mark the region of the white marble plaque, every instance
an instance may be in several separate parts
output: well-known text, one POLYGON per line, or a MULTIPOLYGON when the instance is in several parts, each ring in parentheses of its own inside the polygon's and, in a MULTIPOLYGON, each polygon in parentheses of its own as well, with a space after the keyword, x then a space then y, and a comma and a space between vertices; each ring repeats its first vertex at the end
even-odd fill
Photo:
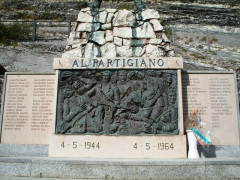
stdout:
POLYGON ((75 57, 77 58, 71 57, 73 58, 55 58, 54 60, 53 69, 183 69, 183 61, 182 57, 158 57, 154 58, 142 57, 129 57, 123 58, 125 57, 107 58, 95 58, 91 59, 87 58, 81 58, 75 57))
POLYGON ((236 89, 235 74, 231 73, 223 74, 206 73, 202 72, 203 73, 183 73, 182 76, 183 100, 183 109, 184 119, 186 119, 187 115, 192 112, 199 110, 200 112, 199 116, 202 121, 202 128, 199 129, 205 137, 210 133, 211 140, 213 145, 239 145, 239 119, 237 98, 238 98, 236 89))
POLYGON ((162 136, 107 136, 85 135, 57 135, 53 134, 50 136, 49 153, 49 157, 81 157, 104 158, 186 158, 186 135, 162 136))
POLYGON ((3 111, 2 118, 2 122, 1 143, 12 144, 49 144, 49 134, 52 133, 55 117, 54 117, 56 93, 55 92, 56 75, 50 74, 37 75, 35 74, 7 74, 5 84, 5 91, 3 111))

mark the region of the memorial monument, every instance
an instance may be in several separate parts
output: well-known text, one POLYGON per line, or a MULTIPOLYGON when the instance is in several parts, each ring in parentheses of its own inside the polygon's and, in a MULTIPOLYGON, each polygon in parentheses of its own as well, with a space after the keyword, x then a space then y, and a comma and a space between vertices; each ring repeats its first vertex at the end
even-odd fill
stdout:
POLYGON ((54 58, 54 68, 58 74, 58 89, 55 134, 51 136, 49 152, 49 156, 65 156, 90 157, 123 158, 141 158, 141 154, 134 155, 134 149, 139 143, 144 144, 142 157, 181 158, 186 158, 186 138, 183 134, 183 126, 181 98, 181 71, 183 64, 181 57, 174 57, 174 52, 159 20, 159 13, 151 9, 146 9, 140 0, 136 1, 137 11, 109 9, 100 9, 101 1, 95 1, 91 7, 80 11, 76 24, 67 41, 66 49, 61 58, 54 58), (107 156, 93 148, 96 155, 79 150, 80 155, 73 153, 66 153, 72 149, 66 149, 66 144, 76 144, 75 137, 83 140, 84 148, 89 150, 94 143, 102 147, 104 152, 112 152, 114 148, 114 143, 109 146, 104 147, 107 142, 114 141, 126 148, 126 155, 121 155, 117 150, 107 156), (161 150, 171 149, 171 152, 159 153, 161 150), (158 155, 152 155, 151 148, 158 155))
MULTIPOLYGON (((236 99, 236 90, 233 73, 218 74, 214 72, 180 72, 183 68, 183 61, 181 57, 174 57, 174 52, 159 20, 160 16, 157 11, 145 8, 141 1, 135 1, 138 11, 132 11, 100 8, 101 1, 95 1, 90 8, 82 9, 79 13, 77 21, 67 41, 66 49, 61 58, 55 58, 53 67, 57 74, 35 74, 9 73, 5 75, 4 96, 1 123, 1 131, 0 158, 2 166, 0 175, 18 176, 95 179, 139 179, 214 178, 239 178, 239 162, 237 158, 233 160, 202 159, 194 161, 178 160, 179 161, 157 160, 161 158, 187 158, 186 138, 184 134, 183 117, 187 118, 188 114, 197 110, 199 117, 206 125, 205 131, 210 131, 214 148, 208 147, 202 150, 213 150, 210 157, 239 157, 239 121, 238 102, 233 103, 236 99), (121 160, 117 158, 138 158, 142 160, 121 160), (20 158, 6 157, 5 156, 28 156, 20 158), (77 158, 61 159, 57 157, 79 157, 77 158), (39 157, 47 155, 54 158, 39 157), (49 151, 45 149, 49 144, 49 151), (197 167, 198 171, 191 171, 197 167), (111 158, 103 160, 99 158, 111 158), (29 156, 38 156, 33 158, 29 156)), ((207 153, 202 151, 205 157, 207 153)))

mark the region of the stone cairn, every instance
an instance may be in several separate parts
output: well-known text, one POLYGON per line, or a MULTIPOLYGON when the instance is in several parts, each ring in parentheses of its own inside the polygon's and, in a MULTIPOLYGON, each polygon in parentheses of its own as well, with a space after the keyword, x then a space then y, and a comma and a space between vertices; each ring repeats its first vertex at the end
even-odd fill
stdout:
POLYGON ((98 14, 94 16, 91 15, 90 7, 85 9, 82 9, 78 15, 78 18, 68 39, 65 51, 62 56, 63 58, 74 57, 90 58, 99 57, 109 57, 107 58, 116 57, 165 57, 174 56, 174 52, 159 20, 160 16, 158 12, 152 9, 147 9, 142 12, 142 20, 137 22, 138 15, 132 11, 124 10, 108 9, 100 10, 98 14))

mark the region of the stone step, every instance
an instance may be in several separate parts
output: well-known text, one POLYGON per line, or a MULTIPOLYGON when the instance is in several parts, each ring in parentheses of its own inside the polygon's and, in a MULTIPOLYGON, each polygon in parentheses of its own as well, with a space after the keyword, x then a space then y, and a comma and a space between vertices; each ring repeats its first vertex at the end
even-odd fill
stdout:
POLYGON ((190 179, 217 179, 236 178, 240 178, 240 158, 204 158, 195 160, 181 159, 131 159, 106 159, 84 158, 59 158, 37 157, 28 157, 0 157, 0 177, 21 177, 44 178, 62 178, 98 179, 190 179))

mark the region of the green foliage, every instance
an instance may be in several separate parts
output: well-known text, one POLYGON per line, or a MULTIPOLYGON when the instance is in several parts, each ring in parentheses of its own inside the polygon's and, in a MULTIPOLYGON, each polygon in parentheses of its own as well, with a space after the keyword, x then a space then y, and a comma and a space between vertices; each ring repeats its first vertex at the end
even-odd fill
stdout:
POLYGON ((131 1, 131 3, 123 2, 121 3, 119 3, 117 8, 120 9, 132 10, 136 7, 135 6, 131 1))
POLYGON ((31 33, 30 25, 26 24, 27 23, 19 24, 15 24, 5 25, 1 23, 0 24, 0 43, 2 43, 6 45, 10 45, 19 41, 25 40, 29 39, 30 31, 31 33))
POLYGON ((38 19, 41 20, 51 20, 52 19, 51 14, 50 12, 45 12, 39 16, 38 19))
POLYGON ((164 29, 165 33, 168 38, 172 38, 172 28, 170 27, 164 27, 164 29))
POLYGON ((204 37, 200 40, 202 41, 206 41, 207 39, 208 38, 204 37))
POLYGON ((214 36, 212 39, 211 37, 210 44, 212 44, 214 42, 218 42, 218 38, 217 40, 214 36))
POLYGON ((52 14, 49 12, 44 12, 43 14, 39 15, 39 16, 34 18, 34 20, 54 20, 61 21, 65 19, 62 17, 62 16, 54 14, 52 14))
POLYGON ((33 19, 32 15, 31 17, 27 12, 17 12, 16 17, 16 19, 22 19, 26 20, 33 19))
POLYGON ((200 54, 195 53, 191 53, 190 55, 198 59, 206 59, 207 57, 200 54))
POLYGON ((82 1, 77 2, 77 6, 76 6, 78 10, 80 10, 84 8, 86 8, 90 5, 89 4, 86 0, 82 0, 82 1))

